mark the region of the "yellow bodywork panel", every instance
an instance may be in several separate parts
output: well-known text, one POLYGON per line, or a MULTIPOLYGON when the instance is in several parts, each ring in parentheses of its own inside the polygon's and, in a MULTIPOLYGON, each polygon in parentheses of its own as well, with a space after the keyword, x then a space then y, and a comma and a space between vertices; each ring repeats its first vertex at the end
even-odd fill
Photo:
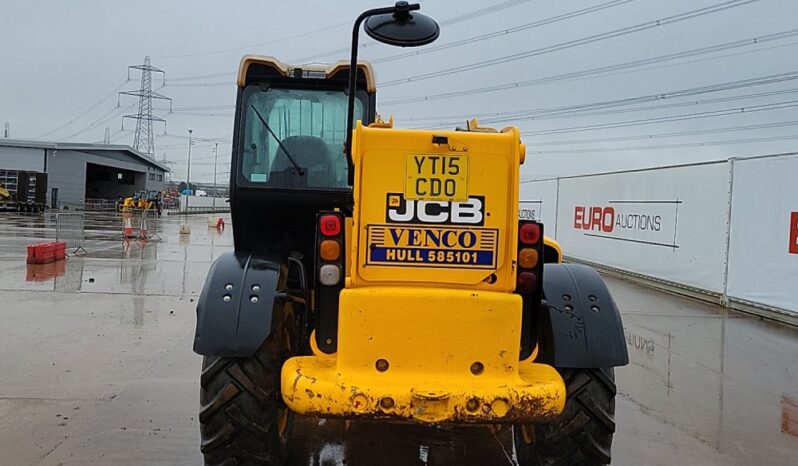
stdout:
POLYGON ((547 236, 544 236, 544 248, 550 248, 556 252, 557 259, 557 263, 562 263, 562 249, 559 243, 555 240, 547 236))
POLYGON ((353 134, 354 208, 351 222, 346 223, 346 285, 339 295, 337 353, 289 358, 282 367, 281 391, 288 408, 303 414, 350 417, 390 417, 430 423, 451 422, 542 422, 561 413, 565 402, 565 386, 557 370, 547 365, 519 360, 522 313, 522 296, 515 294, 517 258, 519 168, 524 150, 517 127, 498 131, 462 132, 393 129, 390 125, 358 126, 353 134))
POLYGON ((338 353, 334 354, 291 358, 283 365, 281 381, 283 397, 289 408, 300 413, 327 416, 366 417, 394 417, 430 423, 447 422, 532 422, 548 420, 562 411, 565 401, 565 387, 562 379, 552 366, 518 361, 521 315, 521 297, 515 294, 464 290, 395 287, 369 287, 343 290, 340 296, 338 353))
POLYGON ((364 127, 358 123, 353 140, 353 159, 355 167, 355 207, 352 246, 353 268, 351 286, 400 285, 451 287, 511 292, 515 289, 519 165, 522 150, 518 128, 510 128, 499 133, 411 130, 364 127))

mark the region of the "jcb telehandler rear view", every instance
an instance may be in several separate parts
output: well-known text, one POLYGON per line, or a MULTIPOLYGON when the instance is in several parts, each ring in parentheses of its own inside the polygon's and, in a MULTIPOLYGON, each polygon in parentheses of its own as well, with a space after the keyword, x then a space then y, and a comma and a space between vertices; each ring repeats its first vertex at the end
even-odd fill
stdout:
POLYGON ((194 350, 205 356, 201 378, 201 448, 207 464, 284 464, 295 413, 304 415, 442 424, 511 424, 519 464, 609 464, 614 422, 614 368, 628 363, 620 316, 606 287, 595 270, 579 265, 562 264, 560 246, 543 235, 543 224, 518 219, 519 172, 526 156, 518 128, 484 129, 474 121, 457 130, 401 130, 375 116, 376 88, 371 65, 357 61, 357 35, 362 21, 369 36, 395 46, 420 46, 438 38, 438 24, 417 12, 419 6, 398 2, 395 6, 367 11, 354 24, 352 60, 326 67, 286 65, 271 57, 246 56, 240 65, 231 175, 231 198, 235 251, 221 256, 211 268, 197 308, 198 319, 194 350))

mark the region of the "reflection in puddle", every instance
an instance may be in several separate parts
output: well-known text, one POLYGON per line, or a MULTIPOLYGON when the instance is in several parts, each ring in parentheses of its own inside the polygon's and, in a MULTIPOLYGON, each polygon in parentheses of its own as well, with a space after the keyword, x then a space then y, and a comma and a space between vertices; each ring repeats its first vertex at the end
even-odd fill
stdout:
POLYGON ((68 257, 67 259, 46 264, 26 264, 26 282, 44 282, 53 280, 53 291, 80 291, 83 279, 84 261, 83 257, 68 257))
POLYGON ((124 250, 124 259, 120 265, 120 284, 128 284, 131 286, 130 290, 135 293, 140 294, 145 292, 145 286, 149 273, 157 270, 157 246, 143 241, 133 242, 132 244, 124 250))
POLYGON ((29 282, 43 282, 64 275, 66 268, 66 259, 45 264, 27 264, 26 281, 29 282))
POLYGON ((309 466, 344 466, 345 450, 344 445, 336 444, 324 444, 320 450, 317 457, 313 458, 312 456, 310 459, 309 466))
POLYGON ((784 433, 798 438, 798 401, 788 396, 782 396, 782 400, 781 404, 782 408, 782 419, 781 431, 784 433))

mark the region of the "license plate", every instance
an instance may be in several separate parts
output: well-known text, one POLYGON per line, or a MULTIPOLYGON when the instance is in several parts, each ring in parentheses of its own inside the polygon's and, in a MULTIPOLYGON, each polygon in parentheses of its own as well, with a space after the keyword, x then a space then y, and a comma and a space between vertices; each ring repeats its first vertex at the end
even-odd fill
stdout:
POLYGON ((408 155, 406 161, 406 173, 405 198, 411 200, 455 201, 459 202, 468 200, 467 182, 468 178, 468 159, 466 155, 435 154, 436 155, 408 155))

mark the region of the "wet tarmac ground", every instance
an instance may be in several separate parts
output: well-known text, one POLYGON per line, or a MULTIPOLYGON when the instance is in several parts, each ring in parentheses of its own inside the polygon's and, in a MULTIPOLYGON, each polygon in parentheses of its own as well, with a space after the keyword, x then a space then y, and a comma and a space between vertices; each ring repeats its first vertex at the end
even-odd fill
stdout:
MULTIPOLYGON (((0 213, 0 465, 202 465, 197 418, 200 358, 191 351, 195 319, 194 306, 212 259, 233 248, 230 221, 223 232, 207 228, 207 215, 189 216, 191 235, 178 235, 179 216, 166 216, 156 225, 161 241, 123 246, 120 219, 114 214, 86 214, 86 257, 71 257, 63 264, 31 267, 25 264, 25 245, 56 238, 52 215, 0 213)), ((616 370, 618 389, 613 465, 761 465, 795 464, 798 457, 798 329, 773 324, 608 277, 607 281, 622 312, 631 364, 616 370)), ((433 428, 413 425, 298 418, 291 453, 292 465, 515 465, 511 434, 506 428, 433 428)))

